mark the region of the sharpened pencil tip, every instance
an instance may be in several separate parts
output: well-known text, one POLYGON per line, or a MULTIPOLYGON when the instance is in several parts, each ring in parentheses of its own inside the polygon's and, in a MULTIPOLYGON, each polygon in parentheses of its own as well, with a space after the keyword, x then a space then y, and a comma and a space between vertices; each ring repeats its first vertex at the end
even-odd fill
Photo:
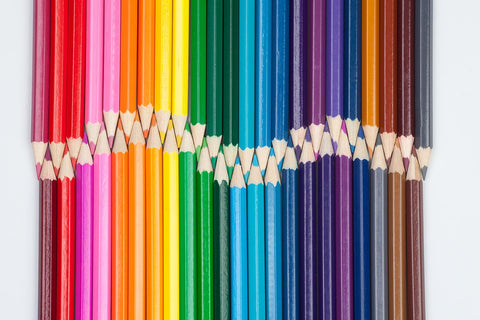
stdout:
POLYGON ((112 148, 113 148, 114 136, 109 136, 108 139, 109 147, 112 148))
POLYGON ((425 180, 426 175, 427 173, 428 167, 424 166, 426 167, 421 168, 421 172, 423 180, 425 180))
POLYGON ((36 165, 37 179, 41 178, 40 177, 42 166, 42 164, 41 163, 37 163, 36 165))
POLYGON ((408 168, 406 170, 408 169, 410 160, 408 159, 410 158, 402 158, 404 166, 404 168, 408 168))

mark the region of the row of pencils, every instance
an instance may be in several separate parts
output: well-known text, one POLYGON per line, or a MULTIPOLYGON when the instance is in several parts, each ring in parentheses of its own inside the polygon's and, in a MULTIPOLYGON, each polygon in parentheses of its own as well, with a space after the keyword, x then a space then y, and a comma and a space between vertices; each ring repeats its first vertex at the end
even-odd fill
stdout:
POLYGON ((432 0, 34 0, 32 143, 40 189, 40 250, 39 319, 230 319, 424 319, 423 222, 422 188, 432 148, 432 0))

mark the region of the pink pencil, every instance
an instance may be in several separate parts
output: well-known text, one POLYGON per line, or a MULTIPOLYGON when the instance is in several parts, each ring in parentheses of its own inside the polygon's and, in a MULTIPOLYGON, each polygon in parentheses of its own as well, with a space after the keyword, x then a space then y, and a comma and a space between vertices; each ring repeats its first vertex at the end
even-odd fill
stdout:
POLYGON ((89 143, 92 155, 94 153, 102 121, 103 83, 103 52, 104 20, 104 0, 88 0, 87 3, 86 61, 85 101, 85 119, 87 135, 89 143))
POLYGON ((111 307, 111 154, 104 126, 102 126, 99 134, 94 157, 94 179, 93 183, 94 197, 93 237, 93 319, 110 319, 111 307))
POLYGON ((103 112, 107 135, 110 148, 112 148, 115 132, 119 115, 119 102, 120 70, 120 11, 121 5, 120 0, 105 0, 105 28, 104 51, 104 84, 103 91, 104 95, 103 108, 103 112))

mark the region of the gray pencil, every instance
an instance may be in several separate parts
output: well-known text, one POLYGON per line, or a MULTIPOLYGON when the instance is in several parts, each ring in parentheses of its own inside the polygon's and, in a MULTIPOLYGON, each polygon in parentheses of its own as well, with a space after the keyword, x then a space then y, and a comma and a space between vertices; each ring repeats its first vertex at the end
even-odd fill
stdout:
POLYGON ((415 3, 415 146, 423 178, 425 178, 432 148, 432 138, 433 137, 432 126, 432 31, 433 27, 432 22, 432 0, 417 0, 415 3))
POLYGON ((371 308, 372 320, 388 319, 388 245, 387 241, 388 233, 387 221, 388 205, 388 177, 387 179, 388 170, 380 137, 378 135, 376 142, 371 163, 370 174, 370 182, 371 238, 371 308))

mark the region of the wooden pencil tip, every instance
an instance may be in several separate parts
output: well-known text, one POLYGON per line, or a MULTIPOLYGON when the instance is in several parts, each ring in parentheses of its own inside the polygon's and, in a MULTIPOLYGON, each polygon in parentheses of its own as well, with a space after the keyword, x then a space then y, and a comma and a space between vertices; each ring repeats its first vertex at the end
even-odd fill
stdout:
POLYGON ((404 163, 403 164, 400 148, 399 149, 398 138, 397 140, 393 150, 391 162, 389 168, 389 173, 398 173, 402 174, 405 172, 404 163))

